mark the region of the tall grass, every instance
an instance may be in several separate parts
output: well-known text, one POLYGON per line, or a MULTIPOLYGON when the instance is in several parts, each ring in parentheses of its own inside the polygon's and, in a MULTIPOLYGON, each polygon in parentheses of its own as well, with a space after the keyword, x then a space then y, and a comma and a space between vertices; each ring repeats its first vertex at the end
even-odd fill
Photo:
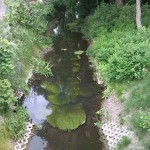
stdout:
POLYGON ((11 146, 10 140, 10 136, 8 132, 4 126, 5 125, 0 125, 0 150, 13 150, 11 146))
POLYGON ((121 140, 119 142, 117 146, 117 150, 123 150, 127 149, 128 145, 131 143, 131 139, 129 137, 125 136, 123 136, 121 140))
POLYGON ((138 81, 134 87, 133 87, 131 96, 130 97, 130 98, 126 104, 126 109, 128 110, 132 110, 134 109, 139 110, 141 108, 144 110, 150 109, 150 99, 149 101, 150 95, 150 76, 146 77, 142 80, 138 81))

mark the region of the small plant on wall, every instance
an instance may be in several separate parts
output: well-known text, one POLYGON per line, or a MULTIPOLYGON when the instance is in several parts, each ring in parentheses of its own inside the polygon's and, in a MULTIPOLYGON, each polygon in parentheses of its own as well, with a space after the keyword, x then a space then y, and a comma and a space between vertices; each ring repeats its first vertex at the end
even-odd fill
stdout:
POLYGON ((93 124, 98 127, 102 126, 103 122, 101 121, 101 117, 104 116, 104 111, 105 110, 101 109, 100 110, 96 112, 96 117, 95 115, 96 122, 93 124))

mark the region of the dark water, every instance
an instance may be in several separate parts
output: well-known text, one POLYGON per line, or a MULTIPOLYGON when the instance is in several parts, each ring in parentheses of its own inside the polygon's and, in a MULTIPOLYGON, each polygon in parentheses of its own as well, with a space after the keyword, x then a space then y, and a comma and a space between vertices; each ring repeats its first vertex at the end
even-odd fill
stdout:
MULTIPOLYGON (((50 52, 45 55, 45 60, 51 63, 54 66, 52 67, 53 77, 47 78, 36 76, 35 80, 32 82, 30 95, 25 100, 23 105, 26 106, 30 113, 30 117, 35 124, 41 124, 43 129, 37 129, 28 146, 28 150, 101 150, 102 146, 99 140, 98 130, 94 125, 94 119, 95 112, 99 110, 100 106, 101 94, 101 89, 93 80, 93 71, 90 67, 90 64, 85 53, 81 52, 86 50, 89 44, 83 39, 81 33, 72 33, 68 31, 62 33, 61 35, 57 35, 53 43, 54 51, 50 52), (70 131, 63 131, 58 128, 70 128, 74 127, 75 126, 78 128, 70 131), (80 50, 81 54, 81 55, 74 53, 80 50), (84 119, 86 114, 86 120, 84 119)), ((58 33, 56 28, 56 33, 58 33)))

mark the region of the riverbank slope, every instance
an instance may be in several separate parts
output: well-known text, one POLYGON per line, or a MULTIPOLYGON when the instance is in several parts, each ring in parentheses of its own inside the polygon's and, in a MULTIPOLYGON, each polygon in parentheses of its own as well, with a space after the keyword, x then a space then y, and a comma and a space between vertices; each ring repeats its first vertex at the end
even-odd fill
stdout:
POLYGON ((98 83, 104 83, 106 88, 103 94, 104 100, 102 104, 102 108, 97 112, 97 116, 100 120, 95 123, 100 129, 100 135, 104 135, 105 142, 108 148, 111 149, 118 147, 119 150, 123 149, 140 150, 138 149, 148 150, 150 146, 146 138, 150 136, 149 133, 150 125, 149 100, 148 102, 149 94, 143 89, 148 89, 150 80, 149 75, 150 61, 149 57, 150 52, 149 37, 149 31, 150 23, 148 18, 149 14, 149 5, 142 5, 143 15, 143 24, 146 26, 139 31, 136 30, 135 13, 134 5, 127 5, 121 8, 116 7, 115 5, 102 4, 94 13, 87 17, 84 26, 82 30, 86 37, 92 39, 92 43, 88 49, 87 53, 97 71, 96 75, 98 83), (109 14, 105 13, 109 10, 109 14), (99 82, 102 80, 104 82, 99 82), (125 14, 128 12, 128 15, 125 14))

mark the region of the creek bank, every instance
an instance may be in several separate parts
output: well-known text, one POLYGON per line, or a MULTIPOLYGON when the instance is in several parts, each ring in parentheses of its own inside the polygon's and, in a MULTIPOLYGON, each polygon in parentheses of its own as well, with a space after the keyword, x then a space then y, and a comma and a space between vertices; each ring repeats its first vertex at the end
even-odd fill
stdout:
MULTIPOLYGON (((46 28, 48 28, 46 34, 46 36, 50 36, 53 32, 53 29, 56 25, 57 27, 58 21, 57 17, 56 19, 55 17, 53 20, 48 23, 48 27, 46 28)), ((31 65, 29 69, 28 68, 28 73, 27 73, 25 78, 23 79, 26 85, 27 84, 28 84, 30 79, 33 77, 33 73, 34 65, 31 65)), ((54 50, 52 46, 50 46, 40 51, 39 49, 40 52, 38 58, 34 58, 35 60, 35 61, 41 58, 44 58, 44 54, 45 55, 50 52, 54 50)), ((17 96, 19 100, 23 97, 25 93, 22 91, 15 91, 15 95, 17 96)))
MULTIPOLYGON (((28 145, 29 141, 34 134, 35 125, 31 120, 27 120, 26 125, 26 127, 24 135, 22 138, 16 141, 10 141, 11 145, 13 146, 14 150, 25 150, 27 147, 27 143, 28 145)), ((30 65, 32 66, 28 69, 28 73, 27 73, 25 78, 24 81, 26 84, 30 83, 28 82, 34 78, 33 69, 34 69, 34 65, 30 65)), ((52 46, 51 46, 49 47, 48 47, 42 50, 41 51, 39 54, 38 58, 34 58, 35 60, 35 61, 41 58, 44 58, 45 55, 50 52, 54 50, 52 46)), ((52 19, 54 20, 52 21, 48 24, 48 30, 51 30, 51 31, 46 35, 49 36, 51 32, 52 33, 52 28, 49 28, 49 26, 53 26, 53 27, 57 25, 57 21, 56 19, 52 19), (50 24, 53 23, 52 25, 50 24)), ((24 97, 25 93, 22 91, 15 91, 15 95, 19 98, 17 99, 20 100, 24 97)), ((15 106, 14 109, 16 109, 15 106)))
MULTIPOLYGON (((144 149, 139 140, 135 132, 133 130, 132 132, 131 126, 129 121, 131 116, 131 114, 126 115, 124 112, 124 101, 127 101, 130 96, 130 89, 127 89, 129 90, 123 93, 118 99, 118 97, 114 90, 110 92, 108 97, 103 99, 100 110, 97 112, 100 116, 99 121, 100 121, 99 130, 100 140, 104 145, 104 150, 113 150, 117 149, 117 145, 122 139, 125 136, 131 139, 131 143, 126 148, 126 150, 144 150, 144 149), (122 102, 121 103, 120 97, 125 100, 122 102), (122 122, 123 119, 123 124, 122 122)), ((101 79, 97 68, 96 61, 93 61, 92 64, 93 64, 92 67, 94 67, 95 71, 94 78, 97 82, 99 84, 105 86, 105 82, 102 80, 101 79)))

